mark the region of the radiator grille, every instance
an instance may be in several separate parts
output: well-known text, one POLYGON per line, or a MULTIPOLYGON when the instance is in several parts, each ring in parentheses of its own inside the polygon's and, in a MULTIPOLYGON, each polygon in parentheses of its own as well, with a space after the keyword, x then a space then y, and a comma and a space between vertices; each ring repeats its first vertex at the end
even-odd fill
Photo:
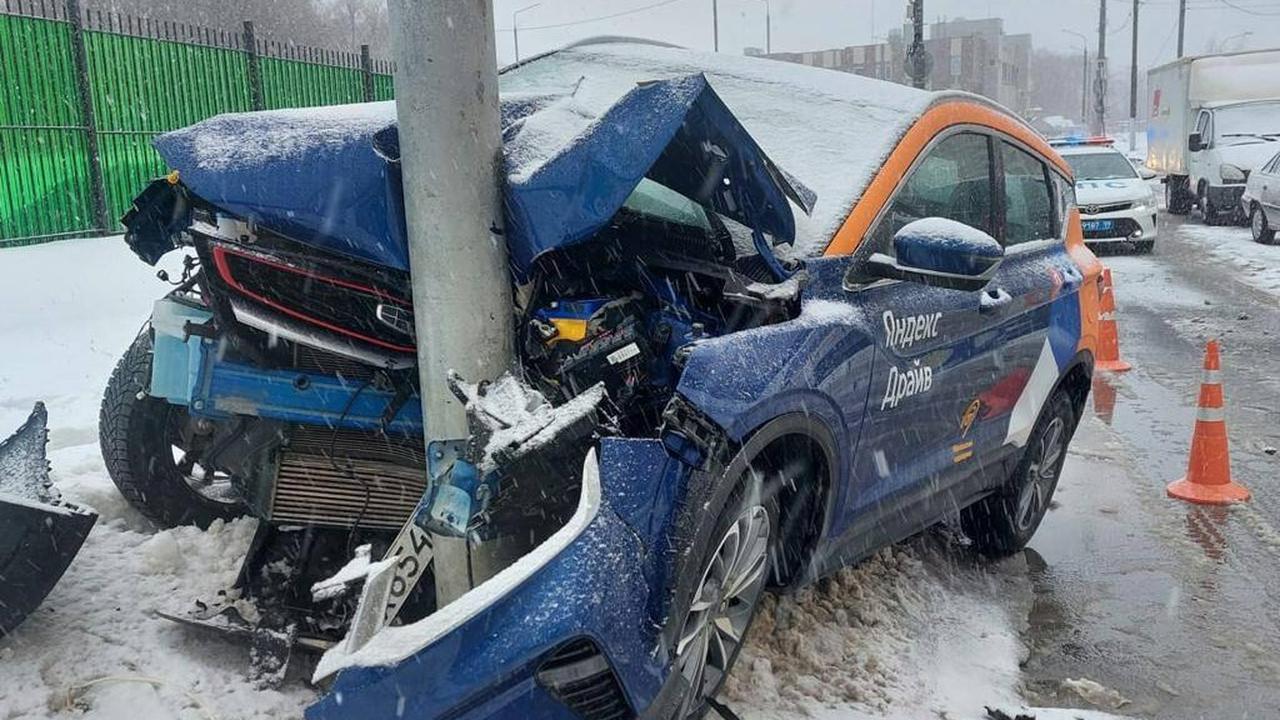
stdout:
POLYGON ((291 434, 289 447, 282 452, 271 507, 271 519, 276 523, 347 527, 359 523, 362 528, 398 530, 409 517, 423 493, 427 476, 420 440, 390 438, 373 433, 346 431, 334 432, 315 428, 301 428, 291 434))

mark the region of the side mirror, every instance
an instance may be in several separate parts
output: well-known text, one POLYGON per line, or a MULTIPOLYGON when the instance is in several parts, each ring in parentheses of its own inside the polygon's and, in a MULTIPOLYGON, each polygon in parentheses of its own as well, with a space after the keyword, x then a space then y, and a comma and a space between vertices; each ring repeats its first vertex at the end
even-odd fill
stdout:
POLYGON ((988 284, 1003 259, 1004 251, 998 242, 985 232, 958 222, 943 218, 925 218, 905 225, 893 237, 896 259, 880 253, 873 254, 860 269, 860 274, 880 278, 904 280, 930 286, 969 291, 979 290, 988 284))
POLYGON ((1139 175, 1142 180, 1151 180, 1157 177, 1158 173, 1144 166, 1139 166, 1137 169, 1139 175))
POLYGON ((1201 134, 1197 132, 1189 135, 1188 142, 1188 150, 1191 152, 1197 152, 1203 149, 1202 138, 1201 134))

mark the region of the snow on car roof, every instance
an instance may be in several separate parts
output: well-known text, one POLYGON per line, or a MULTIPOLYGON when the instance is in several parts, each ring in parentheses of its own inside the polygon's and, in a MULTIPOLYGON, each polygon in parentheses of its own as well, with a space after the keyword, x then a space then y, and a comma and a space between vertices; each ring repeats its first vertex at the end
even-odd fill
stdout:
MULTIPOLYGON (((817 201, 810 218, 797 217, 796 249, 805 256, 821 253, 900 138, 936 98, 936 94, 862 76, 773 60, 700 52, 636 41, 608 40, 574 45, 507 69, 501 77, 502 93, 573 94, 573 113, 563 113, 557 122, 599 115, 638 82, 705 73, 716 92, 771 159, 817 193, 817 201)), ((553 137, 565 137, 567 130, 548 132, 553 137)), ((536 152, 527 160, 537 164, 536 152)))

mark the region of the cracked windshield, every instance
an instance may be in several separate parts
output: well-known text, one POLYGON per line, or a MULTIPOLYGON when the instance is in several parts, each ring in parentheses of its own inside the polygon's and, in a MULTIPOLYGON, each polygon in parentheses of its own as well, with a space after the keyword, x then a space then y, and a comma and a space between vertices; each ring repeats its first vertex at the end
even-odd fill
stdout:
POLYGON ((1264 720, 1280 712, 1280 0, 0 0, 0 720, 277 720, 1264 720))

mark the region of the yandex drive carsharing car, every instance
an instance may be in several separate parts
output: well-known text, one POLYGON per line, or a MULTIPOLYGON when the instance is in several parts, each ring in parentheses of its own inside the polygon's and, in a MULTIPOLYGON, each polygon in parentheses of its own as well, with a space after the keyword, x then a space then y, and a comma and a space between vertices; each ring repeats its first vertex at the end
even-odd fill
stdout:
POLYGON ((802 585, 955 514, 978 551, 999 557, 1022 549, 1044 517, 1090 386, 1101 266, 1084 245, 1069 167, 1037 134, 1007 111, 973 95, 924 92, 852 75, 772 61, 711 55, 637 42, 586 42, 509 68, 501 74, 508 242, 517 312, 519 371, 479 386, 454 378, 477 433, 465 446, 423 445, 413 330, 410 296, 394 105, 390 103, 221 116, 160 137, 155 145, 175 173, 144 191, 126 220, 128 244, 148 263, 179 246, 195 256, 114 374, 103 405, 102 440, 112 477, 129 500, 168 526, 250 513, 262 521, 239 584, 227 597, 185 620, 248 634, 271 673, 291 647, 326 649, 315 673, 328 689, 308 718, 682 718, 700 715, 732 666, 764 589, 802 585), (440 537, 521 549, 459 598, 437 608, 430 543, 440 537))

